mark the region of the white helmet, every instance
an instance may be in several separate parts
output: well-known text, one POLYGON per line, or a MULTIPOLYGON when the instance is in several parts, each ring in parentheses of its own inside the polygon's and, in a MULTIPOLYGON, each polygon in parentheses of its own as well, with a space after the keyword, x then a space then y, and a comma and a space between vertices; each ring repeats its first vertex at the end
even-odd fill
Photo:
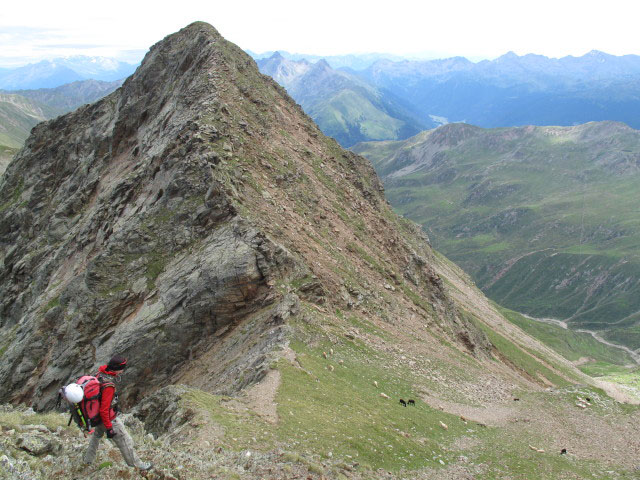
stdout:
POLYGON ((83 388, 79 385, 75 383, 67 385, 64 389, 64 395, 67 400, 72 403, 79 403, 84 398, 84 393, 83 388))

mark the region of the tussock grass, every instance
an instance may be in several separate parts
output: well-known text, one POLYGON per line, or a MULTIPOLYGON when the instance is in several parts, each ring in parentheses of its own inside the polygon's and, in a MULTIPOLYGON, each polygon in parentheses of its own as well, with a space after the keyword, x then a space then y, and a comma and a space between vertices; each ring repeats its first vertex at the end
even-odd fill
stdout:
POLYGON ((0 425, 5 429, 18 429, 22 426, 29 425, 43 425, 51 431, 55 431, 59 427, 71 429, 77 429, 74 423, 69 427, 67 427, 69 416, 65 414, 58 413, 27 414, 24 412, 14 411, 8 412, 0 411, 0 425))

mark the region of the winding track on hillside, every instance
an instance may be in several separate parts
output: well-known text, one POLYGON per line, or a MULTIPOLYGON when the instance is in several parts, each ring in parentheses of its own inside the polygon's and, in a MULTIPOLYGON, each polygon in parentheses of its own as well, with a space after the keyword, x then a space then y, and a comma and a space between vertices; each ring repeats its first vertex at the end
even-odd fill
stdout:
POLYGON ((590 334, 595 340, 608 346, 623 350, 628 353, 635 362, 640 365, 640 354, 637 352, 625 346, 609 342, 605 339, 597 332, 585 329, 571 329, 565 321, 551 318, 541 318, 533 317, 523 313, 519 313, 523 316, 528 319, 543 323, 559 326, 564 329, 569 329, 576 332, 590 334))

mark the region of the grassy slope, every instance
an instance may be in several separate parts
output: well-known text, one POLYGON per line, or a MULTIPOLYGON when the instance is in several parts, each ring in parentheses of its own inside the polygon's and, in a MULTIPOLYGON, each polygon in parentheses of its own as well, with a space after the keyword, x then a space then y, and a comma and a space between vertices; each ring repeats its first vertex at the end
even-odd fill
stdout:
MULTIPOLYGON (((329 312, 312 304, 303 303, 304 314, 294 324, 291 346, 296 360, 283 358, 272 366, 279 371, 281 382, 275 397, 279 421, 273 425, 249 409, 237 409, 232 399, 194 391, 184 398, 189 404, 207 412, 224 433, 219 443, 227 448, 269 450, 277 448, 292 460, 305 463, 311 475, 323 474, 335 479, 353 473, 364 478, 379 478, 386 471, 403 478, 443 478, 463 469, 478 479, 508 478, 590 478, 595 479, 618 478, 627 468, 587 454, 576 457, 558 455, 555 429, 574 432, 575 441, 587 443, 588 431, 571 424, 549 425, 533 420, 524 428, 516 422, 481 425, 476 421, 465 421, 447 407, 443 410, 425 401, 425 394, 490 413, 495 408, 517 408, 516 418, 535 419, 540 411, 555 421, 571 416, 577 396, 587 396, 598 399, 598 407, 590 410, 585 425, 609 415, 625 423, 636 410, 623 408, 592 387, 574 387, 585 379, 543 347, 527 341, 525 336, 495 311, 493 319, 482 312, 490 305, 453 264, 438 255, 439 271, 446 279, 452 293, 466 296, 467 303, 456 301, 490 337, 495 347, 495 359, 480 362, 454 348, 433 326, 425 325, 418 331, 411 331, 407 319, 395 324, 373 316, 362 316, 358 310, 329 312), (501 371, 507 364, 517 376, 519 403, 510 399, 494 400, 482 390, 490 390, 485 373, 501 371), (553 394, 521 385, 522 376, 554 386, 553 394), (462 392, 469 383, 478 384, 480 399, 462 392), (416 400, 417 406, 404 408, 397 403, 399 398, 416 400), (432 335, 439 342, 429 354, 424 351, 432 335), (544 454, 530 450, 532 444, 547 450, 544 454)), ((283 290, 295 290, 298 285, 280 285, 283 290)))
POLYGON ((0 176, 6 169, 6 168, 13 157, 18 150, 18 149, 5 146, 6 145, 0 145, 0 176))
POLYGON ((631 357, 625 352, 619 349, 611 347, 595 340, 591 335, 566 329, 559 326, 538 322, 525 317, 518 313, 507 309, 497 307, 504 316, 532 336, 538 339, 568 359, 576 363, 581 371, 593 377, 620 385, 625 392, 640 399, 640 370, 631 357))
MULTIPOLYGON (((423 379, 415 377, 406 366, 397 366, 390 357, 379 351, 372 350, 360 341, 336 338, 319 341, 327 331, 317 326, 297 325, 298 339, 291 345, 296 354, 297 362, 282 360, 275 366, 280 372, 282 382, 276 397, 279 422, 274 426, 250 411, 239 412, 231 406, 231 399, 194 391, 184 398, 190 405, 206 410, 225 432, 221 442, 227 448, 268 450, 278 448, 286 452, 292 460, 306 463, 311 474, 322 474, 341 479, 346 470, 357 472, 364 478, 376 478, 386 471, 409 478, 437 478, 464 465, 478 479, 505 478, 537 478, 541 479, 572 478, 596 479, 617 478, 625 469, 620 468, 613 474, 610 466, 595 460, 576 459, 553 452, 542 454, 531 451, 529 444, 546 447, 545 433, 533 427, 526 429, 495 426, 486 427, 432 407, 420 400, 423 379), (404 408, 396 403, 399 397, 417 399, 417 406, 404 408), (389 394, 390 399, 381 398, 380 391, 389 394), (325 359, 323 352, 335 351, 325 359), (447 425, 447 431, 440 426, 440 421, 447 425)), ((524 409, 544 407, 548 413, 571 407, 576 395, 566 381, 559 380, 564 387, 554 396, 523 392, 521 400, 524 409)), ((527 369, 532 376, 542 367, 504 338, 495 344, 500 352, 527 369)), ((612 414, 624 418, 631 413, 622 410, 596 390, 583 388, 580 394, 603 399, 603 411, 593 415, 612 414)))
POLYGON ((406 123, 390 116, 376 106, 358 92, 351 90, 340 90, 327 101, 312 106, 307 110, 321 128, 324 133, 335 138, 343 145, 351 145, 362 139, 379 139, 400 138, 400 131, 406 123))
MULTIPOLYGON (((640 231, 640 218, 637 211, 638 167, 635 159, 640 151, 640 134, 617 124, 604 123, 565 128, 553 127, 484 130, 476 128, 472 135, 455 145, 456 126, 450 126, 449 146, 445 147, 431 166, 398 178, 386 177, 386 190, 391 202, 398 211, 425 226, 431 234, 434 245, 471 272, 481 287, 495 300, 513 309, 539 316, 572 317, 572 321, 585 328, 607 330, 610 323, 630 317, 605 334, 608 338, 636 347, 640 346, 640 330, 637 325, 640 300, 636 293, 640 275, 640 253, 637 248, 640 231)), ((357 147, 357 151, 368 157, 383 176, 421 158, 422 141, 430 142, 428 133, 404 142, 384 142, 379 149, 375 143, 357 147)))
POLYGON ((12 148, 20 148, 28 136, 32 127, 41 121, 51 117, 55 113, 54 110, 37 102, 18 95, 10 94, 0 94, 0 145, 12 148))
POLYGON ((88 80, 71 83, 55 88, 19 91, 15 93, 0 93, 0 149, 0 174, 4 171, 9 160, 22 145, 29 135, 32 128, 38 123, 74 109, 83 104, 94 102, 117 88, 121 82, 103 82, 88 80))
MULTIPOLYGON (((178 462, 187 478, 209 478, 200 471, 191 471, 185 458, 178 461, 171 448, 198 456, 204 440, 210 450, 257 456, 277 450, 280 460, 307 471, 311 478, 454 478, 471 475, 478 480, 499 478, 528 479, 620 479, 632 473, 611 459, 572 451, 572 455, 559 455, 556 441, 533 420, 537 410, 556 421, 567 416, 578 396, 589 396, 594 404, 582 422, 630 422, 637 410, 621 407, 596 389, 583 387, 578 389, 562 378, 549 375, 548 369, 505 337, 486 327, 500 353, 533 376, 542 371, 558 385, 555 392, 519 391, 520 402, 506 401, 519 407, 517 417, 527 422, 526 429, 516 422, 485 426, 427 404, 420 399, 425 390, 432 392, 438 385, 417 372, 405 362, 398 363, 391 352, 404 346, 394 334, 395 328, 374 322, 357 321, 355 316, 321 311, 314 305, 304 303, 305 321, 293 323, 293 339, 290 346, 296 356, 295 360, 282 359, 271 366, 279 372, 281 380, 275 398, 279 422, 271 423, 249 408, 243 407, 243 397, 235 398, 189 389, 182 399, 182 405, 197 414, 171 442, 161 439, 151 442, 162 449, 165 457, 153 459, 157 470, 175 471, 178 462), (396 402, 399 397, 416 399, 416 406, 404 408, 396 402), (384 339, 387 350, 371 348, 372 339, 384 339), (345 328, 368 334, 351 338, 343 335, 345 328), (545 449, 543 453, 532 451, 530 445, 545 449), (392 398, 382 398, 381 391, 392 398), (195 451, 190 445, 200 445, 195 451)), ((439 360, 432 363, 430 370, 441 378, 464 374, 474 375, 478 363, 443 344, 453 361, 439 360)), ((0 412, 0 426, 8 430, 23 424, 43 424, 53 431, 67 419, 54 414, 23 416, 0 412)), ((227 478, 253 478, 227 466, 219 456, 215 472, 227 478)), ((577 443, 589 444, 587 430, 573 432, 577 443)), ((146 437, 139 448, 149 460, 149 448, 146 437)), ((38 458, 27 457, 33 469, 38 470, 38 458)), ((120 456, 107 455, 109 462, 121 463, 120 456)), ((57 462, 54 456, 47 464, 49 470, 57 462)), ((556 426, 571 431, 572 424, 556 426)), ((60 478, 64 469, 50 478, 60 478)), ((98 468, 111 468, 102 462, 98 468)), ((74 463, 65 469, 80 467, 74 463)))

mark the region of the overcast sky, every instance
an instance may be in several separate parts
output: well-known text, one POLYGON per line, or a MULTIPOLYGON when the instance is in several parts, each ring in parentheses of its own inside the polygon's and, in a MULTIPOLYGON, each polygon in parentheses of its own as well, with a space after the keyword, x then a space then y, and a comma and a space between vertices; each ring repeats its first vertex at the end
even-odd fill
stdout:
POLYGON ((301 0, 231 0, 129 1, 115 0, 103 2, 67 0, 62 2, 24 0, 5 2, 0 10, 0 66, 16 66, 46 58, 79 54, 115 57, 136 63, 151 45, 195 20, 202 20, 212 24, 230 41, 257 53, 272 50, 324 55, 377 52, 414 56, 425 55, 442 57, 460 55, 473 59, 494 58, 511 50, 519 54, 533 53, 556 57, 571 55, 579 56, 594 49, 617 55, 640 54, 640 35, 638 29, 640 2, 636 0, 577 1, 571 0, 468 0, 409 1, 405 0, 327 0, 312 2, 301 0))

